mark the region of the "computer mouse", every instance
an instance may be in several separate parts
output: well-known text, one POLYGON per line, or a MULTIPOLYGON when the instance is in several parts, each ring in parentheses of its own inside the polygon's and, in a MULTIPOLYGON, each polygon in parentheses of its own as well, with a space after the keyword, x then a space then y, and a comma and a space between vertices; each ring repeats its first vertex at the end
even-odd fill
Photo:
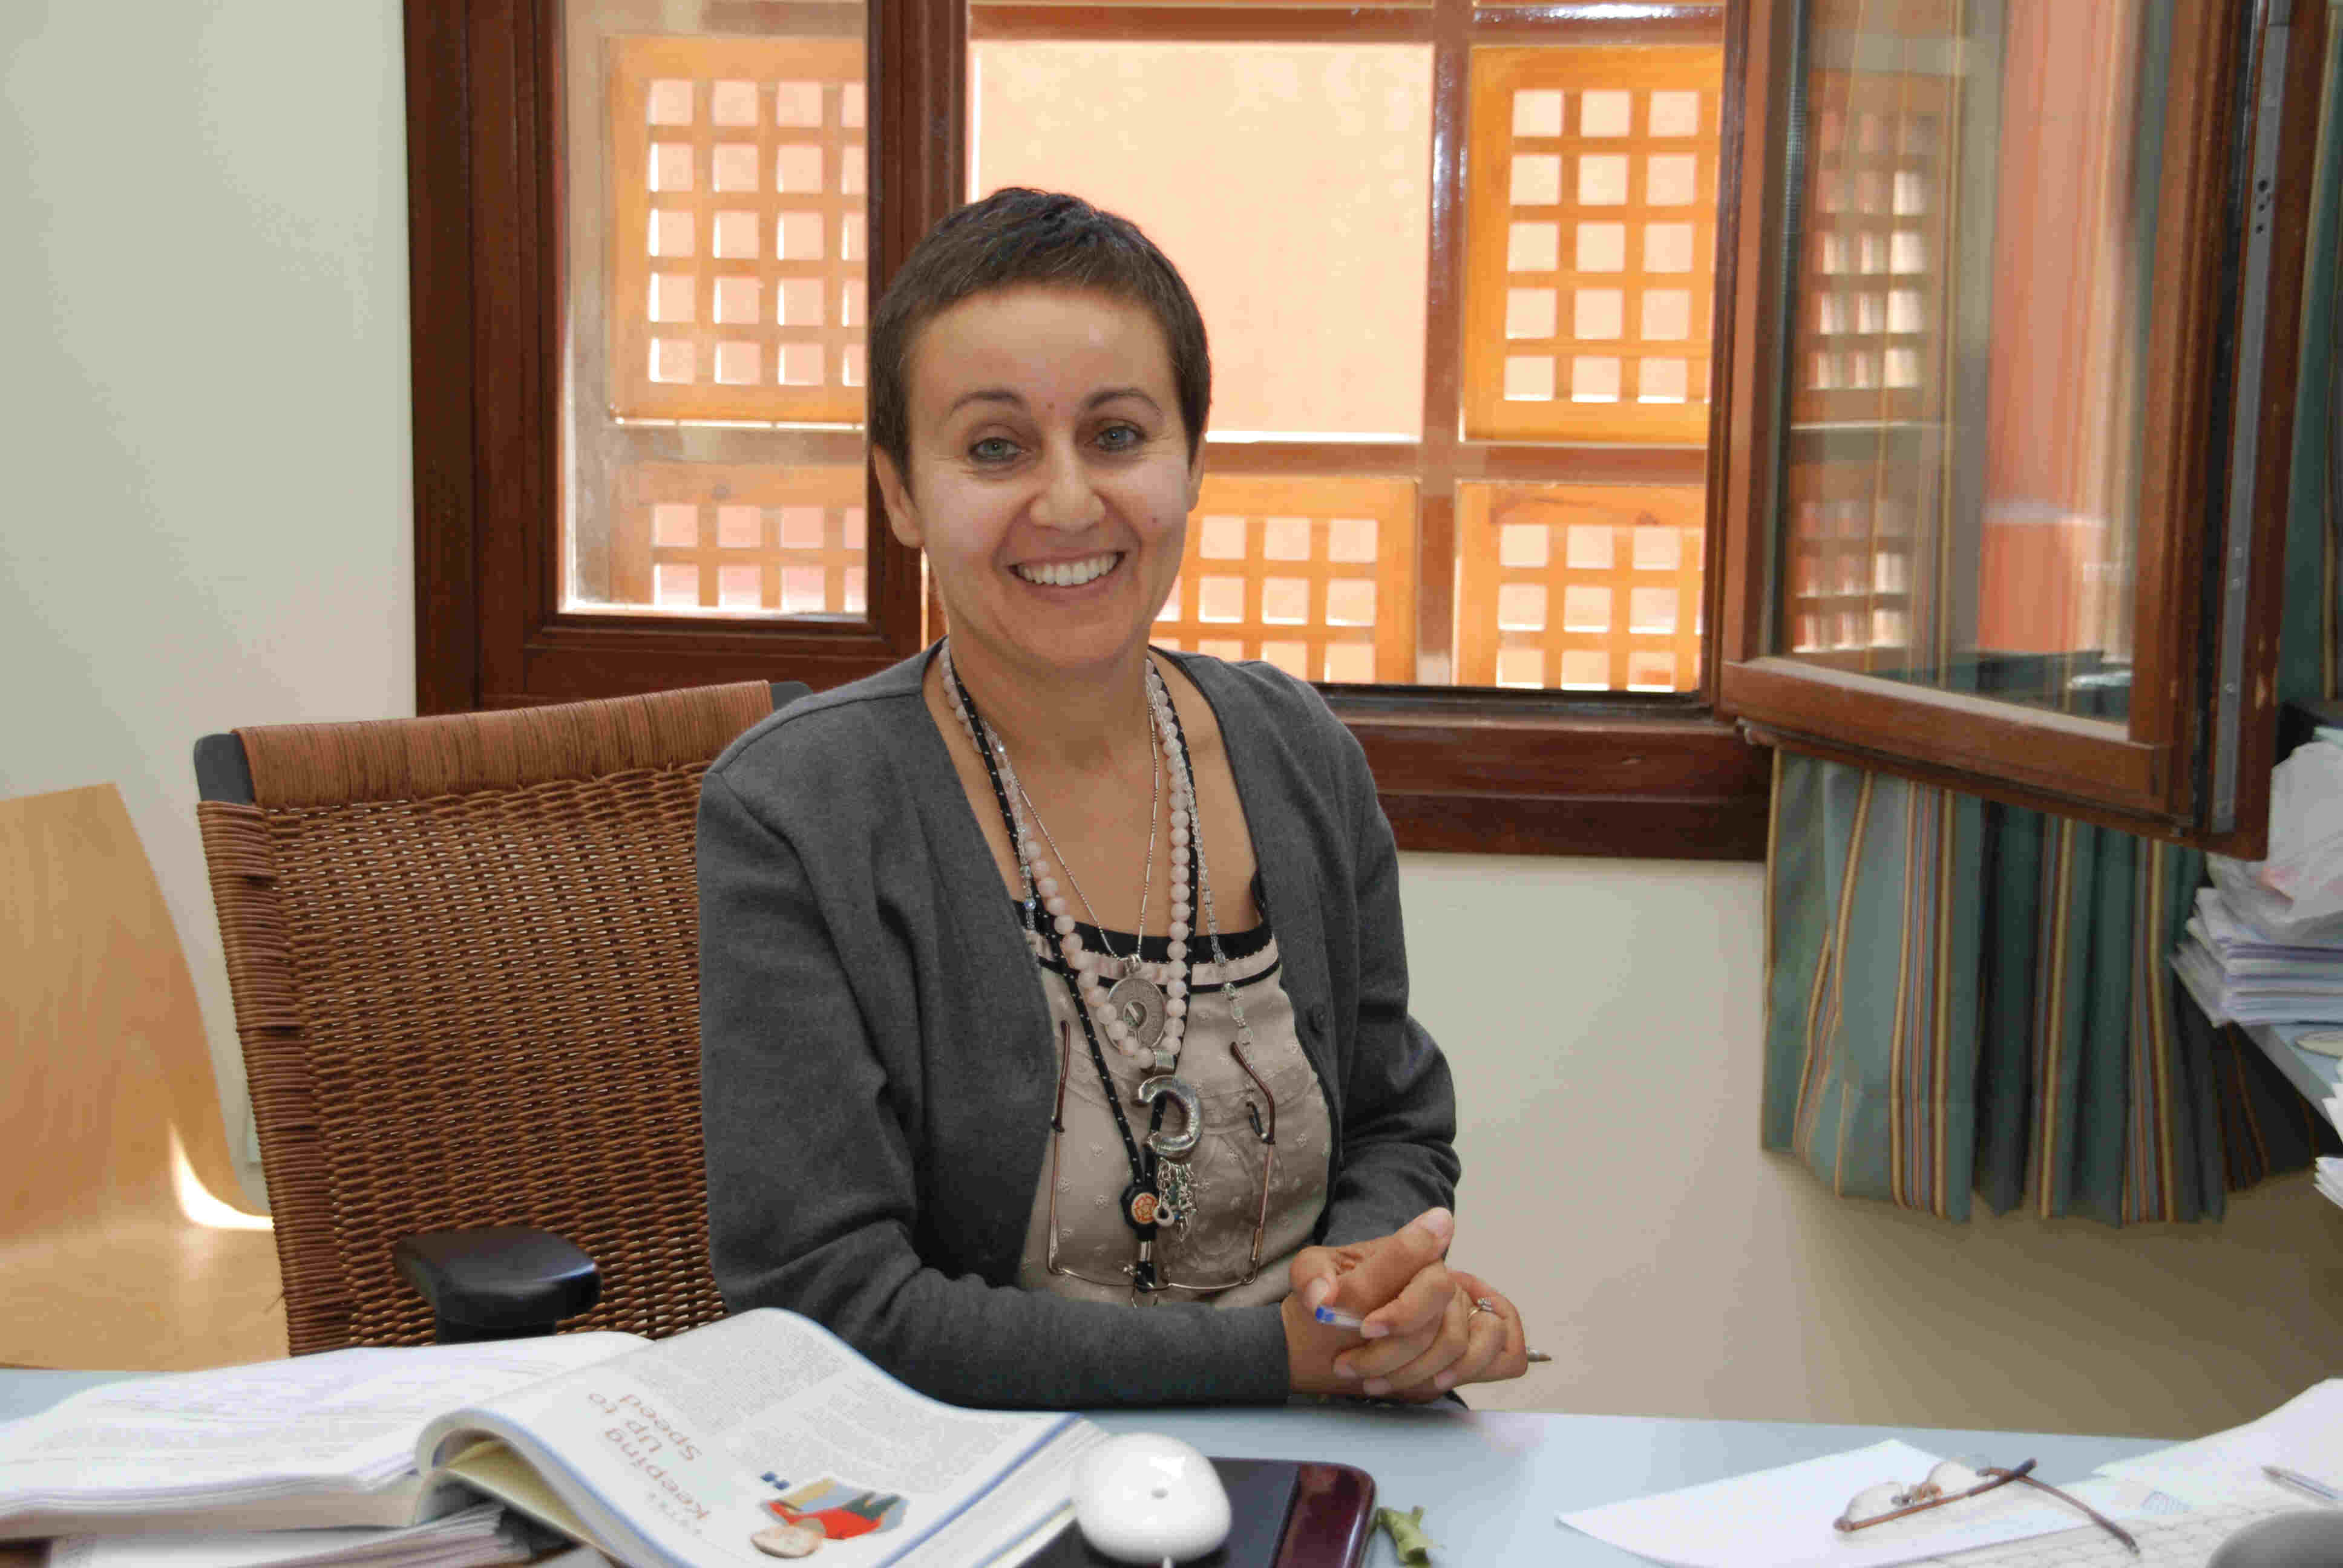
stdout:
POLYGON ((1156 1433, 1130 1433, 1111 1438, 1084 1457, 1077 1468, 1073 1489, 1075 1520, 1085 1540, 1101 1554, 1121 1563, 1157 1564, 1184 1562, 1210 1553, 1226 1539, 1232 1520, 1228 1496, 1210 1460, 1185 1442, 1156 1433))
POLYGON ((2228 1536, 2211 1554, 2207 1568, 2343 1568, 2343 1509, 2308 1509, 2276 1514, 2248 1523, 2228 1536))

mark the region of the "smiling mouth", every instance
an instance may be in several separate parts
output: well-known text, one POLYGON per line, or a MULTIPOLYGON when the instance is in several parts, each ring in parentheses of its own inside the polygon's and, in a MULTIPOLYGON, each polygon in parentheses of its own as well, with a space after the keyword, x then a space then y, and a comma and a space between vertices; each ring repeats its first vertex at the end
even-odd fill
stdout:
POLYGON ((1074 561, 1018 564, 1010 568, 1022 579, 1036 586, 1077 587, 1091 582, 1112 569, 1121 558, 1120 552, 1110 552, 1074 561))

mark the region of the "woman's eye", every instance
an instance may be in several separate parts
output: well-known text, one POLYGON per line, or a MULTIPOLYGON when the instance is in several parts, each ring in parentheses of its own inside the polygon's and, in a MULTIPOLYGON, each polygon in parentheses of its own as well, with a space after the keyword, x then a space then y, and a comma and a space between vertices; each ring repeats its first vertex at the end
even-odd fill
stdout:
POLYGON ((976 442, 970 448, 970 455, 980 462, 990 463, 1007 461, 1016 456, 1018 450, 1014 443, 1004 437, 988 437, 976 442))
POLYGON ((1100 445, 1111 451, 1129 450, 1143 443, 1143 434, 1135 427, 1128 425, 1113 425, 1101 430, 1098 438, 1100 445))

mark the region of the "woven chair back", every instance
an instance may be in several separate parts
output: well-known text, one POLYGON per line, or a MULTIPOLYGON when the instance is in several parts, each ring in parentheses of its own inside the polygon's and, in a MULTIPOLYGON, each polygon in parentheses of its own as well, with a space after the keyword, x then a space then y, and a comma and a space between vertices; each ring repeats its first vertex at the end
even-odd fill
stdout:
POLYGON ((391 1266, 391 1243, 406 1234, 447 1227, 518 1223, 565 1234, 596 1259, 604 1278, 600 1305, 575 1325, 664 1336, 722 1314, 709 1267, 699 1095, 694 819, 701 774, 725 745, 771 709, 770 688, 749 684, 499 713, 238 731, 252 772, 253 805, 207 801, 198 809, 282 1262, 292 1352, 430 1341, 430 1312, 391 1266))

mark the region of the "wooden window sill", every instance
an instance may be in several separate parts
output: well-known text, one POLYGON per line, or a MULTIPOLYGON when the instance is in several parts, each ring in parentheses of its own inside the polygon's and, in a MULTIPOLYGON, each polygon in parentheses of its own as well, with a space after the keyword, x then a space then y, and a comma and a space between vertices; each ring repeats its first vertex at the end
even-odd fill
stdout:
POLYGON ((1406 850, 1653 859, 1762 860, 1765 857, 1771 772, 1767 751, 1744 741, 1735 728, 1688 704, 1567 702, 1546 695, 1379 689, 1329 692, 1329 702, 1362 741, 1401 849, 1406 850))

